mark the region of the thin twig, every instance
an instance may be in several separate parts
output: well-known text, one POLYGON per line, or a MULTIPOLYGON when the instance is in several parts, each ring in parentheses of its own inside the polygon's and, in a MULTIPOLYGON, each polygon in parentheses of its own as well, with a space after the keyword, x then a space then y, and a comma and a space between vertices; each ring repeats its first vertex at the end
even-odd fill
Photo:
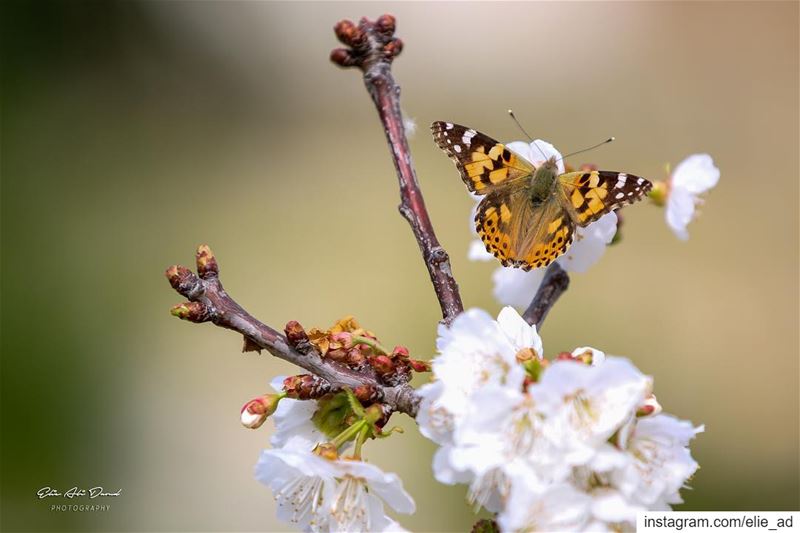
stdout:
POLYGON ((199 277, 186 268, 178 265, 170 267, 166 272, 167 277, 175 290, 187 298, 190 302, 173 307, 172 314, 192 322, 211 322, 218 326, 238 332, 245 337, 245 349, 265 349, 275 356, 298 366, 327 381, 334 388, 349 387, 353 389, 363 386, 372 387, 378 392, 379 400, 395 411, 406 413, 415 418, 420 399, 410 385, 385 386, 367 369, 357 371, 335 361, 322 358, 316 350, 298 349, 290 345, 285 336, 254 318, 226 293, 219 279, 217 262, 209 248, 204 245, 197 249, 197 268, 199 277))
POLYGON ((448 254, 438 241, 431 223, 417 179, 406 137, 399 101, 400 89, 396 84, 391 73, 392 60, 402 51, 402 41, 394 37, 395 19, 390 15, 383 15, 373 22, 363 17, 357 25, 348 20, 340 21, 334 28, 340 41, 349 47, 335 49, 331 54, 331 60, 343 67, 358 67, 363 73, 364 83, 375 104, 387 138, 399 181, 401 200, 399 210, 409 223, 419 245, 440 305, 444 322, 448 324, 464 310, 457 284, 452 273, 448 254))
POLYGON ((559 264, 554 262, 547 269, 543 279, 531 303, 527 309, 523 314, 523 318, 531 325, 536 325, 538 331, 541 327, 543 322, 548 313, 558 299, 567 289, 569 285, 569 277, 567 273, 559 264))

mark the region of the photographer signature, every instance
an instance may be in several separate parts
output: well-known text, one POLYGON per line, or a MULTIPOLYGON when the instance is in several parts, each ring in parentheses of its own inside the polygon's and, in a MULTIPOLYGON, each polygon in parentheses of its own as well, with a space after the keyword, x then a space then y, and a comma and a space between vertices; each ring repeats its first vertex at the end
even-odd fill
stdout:
POLYGON ((121 495, 122 489, 120 489, 115 492, 106 492, 103 487, 98 486, 89 489, 85 489, 77 487, 73 487, 63 493, 54 488, 48 487, 43 487, 36 492, 39 499, 42 499, 50 497, 61 497, 71 499, 81 497, 87 497, 90 499, 101 497, 116 497, 121 495))

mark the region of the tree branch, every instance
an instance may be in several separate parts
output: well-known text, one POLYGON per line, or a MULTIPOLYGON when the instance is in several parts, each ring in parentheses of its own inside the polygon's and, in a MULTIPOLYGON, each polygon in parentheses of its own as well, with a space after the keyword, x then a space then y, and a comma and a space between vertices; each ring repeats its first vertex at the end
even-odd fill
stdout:
POLYGON ((392 60, 402 51, 402 41, 394 37, 395 19, 390 15, 383 15, 373 22, 363 17, 357 25, 348 20, 340 21, 335 27, 336 36, 349 48, 339 48, 332 51, 330 60, 343 67, 357 67, 362 71, 365 85, 375 104, 387 138, 399 181, 401 201, 398 209, 410 225, 420 248, 440 305, 444 322, 448 324, 464 310, 457 284, 452 273, 448 254, 438 241, 431 223, 416 176, 407 141, 399 102, 400 88, 396 84, 391 73, 392 60))
POLYGON ((245 339, 245 349, 265 349, 275 356, 294 364, 327 381, 333 389, 367 387, 377 392, 375 400, 387 405, 394 411, 403 412, 415 418, 420 400, 411 386, 405 383, 395 386, 385 386, 368 367, 357 371, 338 362, 323 358, 310 343, 291 342, 282 334, 254 318, 226 293, 219 279, 218 265, 210 249, 202 244, 196 253, 198 277, 187 268, 176 265, 167 269, 166 275, 174 289, 190 301, 173 307, 172 314, 190 322, 211 322, 218 326, 241 333, 245 339))
POLYGON ((543 322, 548 313, 558 299, 567 289, 569 285, 569 277, 565 270, 557 263, 553 262, 547 269, 543 279, 531 303, 527 309, 523 314, 523 318, 531 325, 536 325, 538 331, 541 327, 543 322))

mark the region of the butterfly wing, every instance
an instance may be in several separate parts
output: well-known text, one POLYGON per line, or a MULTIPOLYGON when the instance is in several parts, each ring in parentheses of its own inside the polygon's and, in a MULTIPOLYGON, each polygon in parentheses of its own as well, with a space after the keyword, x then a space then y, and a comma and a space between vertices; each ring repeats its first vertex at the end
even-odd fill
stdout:
POLYGON ((579 171, 559 175, 558 180, 560 186, 556 194, 563 208, 577 225, 584 227, 610 212, 621 207, 638 201, 652 189, 652 183, 645 179, 634 175, 611 171, 579 171))
POLYGON ((568 249, 573 239, 575 226, 570 217, 556 197, 552 196, 543 204, 535 206, 531 200, 529 186, 519 182, 489 192, 479 205, 475 221, 477 230, 488 252, 494 255, 505 266, 518 267, 526 270, 547 266, 568 249))
POLYGON ((518 179, 530 176, 535 169, 529 162, 512 152, 501 143, 475 130, 456 124, 438 121, 431 126, 435 143, 454 161, 464 182, 471 192, 482 195, 518 179))

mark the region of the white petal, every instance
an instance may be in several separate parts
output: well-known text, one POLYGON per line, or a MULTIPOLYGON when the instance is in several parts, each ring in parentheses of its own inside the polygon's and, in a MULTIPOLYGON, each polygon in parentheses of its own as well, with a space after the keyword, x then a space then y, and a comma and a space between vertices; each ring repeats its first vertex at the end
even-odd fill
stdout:
POLYGON ((678 188, 674 188, 670 191, 667 202, 665 213, 666 222, 673 232, 680 240, 688 240, 688 234, 686 227, 693 218, 695 210, 695 197, 685 189, 678 188))
POLYGON ((520 141, 511 142, 506 144, 507 148, 523 158, 537 167, 552 157, 555 157, 559 173, 564 173, 565 169, 561 154, 551 143, 539 139, 535 139, 532 143, 528 143, 520 141))
MULTIPOLYGON (((505 144, 506 148, 523 158, 528 162, 533 163, 536 159, 531 152, 533 148, 529 143, 521 141, 514 141, 505 144)), ((541 161, 541 155, 540 153, 537 159, 541 161)))
POLYGON ((592 359, 591 366, 597 366, 601 364, 605 361, 606 357, 605 353, 597 349, 588 346, 586 347, 581 347, 577 348, 572 351, 572 355, 576 357, 586 353, 590 351, 592 359))
POLYGON ((527 308, 541 283, 546 269, 535 269, 527 272, 521 269, 515 268, 498 267, 494 272, 492 276, 494 286, 493 293, 496 300, 504 305, 510 305, 523 310, 527 308))
POLYGON ((714 187, 718 182, 720 175, 720 171, 714 164, 713 160, 709 154, 694 154, 689 156, 676 166, 671 178, 671 187, 683 189, 695 195, 700 194, 714 187))
POLYGON ((592 513, 599 520, 612 523, 623 522, 636 522, 636 513, 646 510, 644 507, 633 504, 625 499, 623 495, 616 491, 607 489, 605 490, 599 490, 597 494, 593 494, 592 513))
POLYGON ((599 260, 605 252, 608 244, 612 241, 617 229, 617 214, 612 212, 605 215, 585 228, 577 228, 575 240, 571 246, 557 261, 566 271, 584 273, 599 260))
POLYGON ((500 311, 497 321, 501 329, 515 348, 519 350, 527 348, 533 348, 540 359, 543 357, 543 350, 542 339, 537 333, 535 325, 529 325, 513 307, 507 306, 500 311))
POLYGON ((456 469, 453 463, 452 454, 454 447, 450 445, 443 445, 435 452, 433 460, 433 470, 435 479, 441 483, 449 485, 453 485, 459 483, 468 483, 474 478, 474 474, 469 471, 456 469))
POLYGON ((270 385, 277 393, 283 392, 283 383, 286 377, 287 376, 277 376, 270 381, 270 385))
POLYGON ((545 492, 539 494, 526 490, 517 490, 516 484, 512 490, 510 499, 504 511, 498 515, 497 521, 502 531, 569 531, 580 530, 587 522, 590 517, 591 498, 568 484, 561 484, 552 487, 545 492))
POLYGON ((380 468, 374 465, 360 461, 352 461, 340 460, 335 463, 339 470, 355 477, 364 479, 371 490, 396 511, 405 514, 412 514, 415 510, 415 503, 409 494, 404 490, 402 482, 397 474, 383 472, 380 468))
POLYGON ((491 261, 495 259, 493 255, 487 251, 484 244, 480 239, 476 239, 471 241, 468 253, 468 259, 474 261, 491 261))
POLYGON ((275 426, 275 431, 269 441, 273 448, 281 448, 286 446, 290 438, 301 438, 305 440, 309 449, 315 445, 328 439, 314 424, 312 418, 318 407, 315 400, 297 400, 289 398, 284 398, 280 402, 275 412, 272 416, 275 426))

